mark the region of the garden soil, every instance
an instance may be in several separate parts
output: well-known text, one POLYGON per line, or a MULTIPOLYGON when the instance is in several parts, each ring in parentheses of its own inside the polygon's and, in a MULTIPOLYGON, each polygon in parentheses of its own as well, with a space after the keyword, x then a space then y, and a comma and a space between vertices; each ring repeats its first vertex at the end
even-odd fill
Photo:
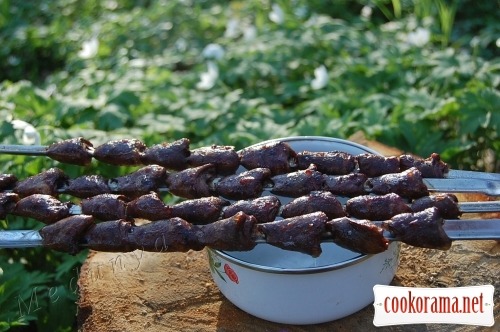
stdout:
MULTIPOLYGON (((367 331, 380 329, 373 325, 374 309, 372 304, 352 315, 336 321, 317 325, 295 326, 274 323, 256 318, 244 312, 225 299, 211 278, 206 250, 197 252, 193 251, 185 253, 150 253, 137 251, 130 253, 115 253, 91 252, 81 269, 79 279, 78 324, 80 332, 115 331, 275 331, 367 331)), ((391 285, 414 287, 450 287, 492 284, 495 288, 494 303, 495 326, 489 328, 473 326, 437 324, 402 325, 382 328, 386 331, 500 331, 500 241, 455 241, 450 250, 444 251, 418 248, 402 245, 399 268, 391 285)), ((357 141, 388 155, 395 155, 397 151, 375 143, 363 141, 358 137, 357 141)), ((468 196, 468 200, 487 199, 480 195, 468 196)), ((500 214, 490 214, 486 217, 500 218, 500 214)))

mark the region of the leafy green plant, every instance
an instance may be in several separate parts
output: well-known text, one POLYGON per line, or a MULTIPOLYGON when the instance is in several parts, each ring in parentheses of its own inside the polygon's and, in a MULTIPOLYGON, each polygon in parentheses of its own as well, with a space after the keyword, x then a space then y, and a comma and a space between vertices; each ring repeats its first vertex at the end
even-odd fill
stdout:
MULTIPOLYGON (((496 2, 448 1, 336 1, 332 4, 324 1, 233 1, 229 4, 219 1, 99 1, 56 0, 47 2, 25 2, 4 1, 0 3, 0 70, 0 144, 22 144, 22 132, 12 126, 11 119, 27 121, 37 130, 44 145, 66 138, 82 136, 97 145, 116 138, 135 137, 150 145, 183 137, 191 138, 192 148, 212 144, 233 145, 239 149, 262 140, 293 135, 315 135, 347 138, 361 131, 369 138, 424 156, 436 151, 455 168, 499 171, 500 79, 497 41, 500 23, 495 16, 496 2), (200 89, 199 84, 210 63, 218 69, 211 88, 200 89), (213 59, 203 55, 204 47, 213 43, 220 45, 224 55, 213 59), (283 21, 272 20, 268 17, 274 3, 283 11, 283 21), (313 86, 317 68, 324 68, 324 84, 313 86), (82 57, 81 51, 90 40, 96 47, 82 57), (413 40, 408 36, 420 28, 424 38, 413 40), (230 20, 238 24, 235 32, 226 34, 230 20), (363 6, 372 8, 371 14, 360 17, 363 6)), ((52 331, 73 329, 77 292, 73 284, 86 253, 74 257, 39 248, 0 251, 0 329, 52 331)), ((94 162, 88 167, 63 165, 46 158, 0 155, 0 173, 14 173, 21 179, 57 165, 71 177, 92 174, 114 177, 133 171, 134 167, 114 167, 94 162)), ((37 222, 9 216, 1 225, 1 229, 38 229, 43 226, 37 222)))

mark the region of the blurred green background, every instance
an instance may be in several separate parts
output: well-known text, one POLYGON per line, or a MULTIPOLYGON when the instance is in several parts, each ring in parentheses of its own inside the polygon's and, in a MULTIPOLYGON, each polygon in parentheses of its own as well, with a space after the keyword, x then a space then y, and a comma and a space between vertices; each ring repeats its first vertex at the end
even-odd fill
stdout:
MULTIPOLYGON (((367 137, 425 157, 436 151, 454 168, 500 172, 500 130, 500 2, 463 0, 293 1, 196 1, 192 0, 160 1, 87 1, 73 0, 27 1, 1 0, 0 8, 0 144, 47 144, 70 137, 83 136, 97 145, 114 138, 137 138, 149 145, 185 137, 191 139, 191 148, 214 144, 234 146, 238 149, 263 140, 293 135, 314 135, 347 138, 360 131, 367 137)), ((86 252, 74 257, 38 248, 0 251, 0 331, 70 331, 75 329, 78 271, 86 252)), ((112 178, 130 171, 130 167, 115 168, 96 163, 84 168, 59 164, 45 158, 0 156, 0 173, 13 173, 22 178, 53 166, 59 167, 72 177, 96 173, 112 178)), ((9 216, 0 222, 3 229, 39 229, 42 225, 37 221, 9 216)))

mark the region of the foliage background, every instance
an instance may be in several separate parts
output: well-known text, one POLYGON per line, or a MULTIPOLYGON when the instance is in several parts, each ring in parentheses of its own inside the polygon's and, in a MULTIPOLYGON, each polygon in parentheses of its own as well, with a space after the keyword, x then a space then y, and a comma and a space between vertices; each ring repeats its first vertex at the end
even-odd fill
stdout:
MULTIPOLYGON (((83 136, 97 145, 111 139, 127 137, 139 138, 148 145, 188 137, 194 147, 213 144, 233 145, 238 149, 265 139, 294 135, 316 135, 347 138, 360 130, 369 138, 424 156, 436 151, 454 167, 499 172, 500 130, 499 58, 500 34, 499 1, 446 0, 310 1, 300 0, 271 2, 267 0, 233 1, 148 0, 106 1, 57 0, 29 2, 2 0, 0 7, 0 144, 22 143, 22 132, 14 129, 11 119, 27 121, 37 129, 44 145, 70 137, 83 136), (217 67, 217 76, 209 90, 200 88, 202 77, 214 63, 217 67), (219 58, 207 58, 202 52, 211 42, 220 45, 225 53, 219 58), (314 89, 315 69, 322 66, 326 69, 327 82, 319 89, 314 89), (429 39, 410 40, 417 31, 428 32, 429 39), (95 52, 83 52, 93 42, 99 44, 95 52), (278 17, 272 21, 269 15, 273 10, 278 17), (235 31, 231 31, 231 22, 237 22, 235 31)), ((38 248, 0 251, 0 330, 70 331, 74 329, 77 294, 76 279, 86 252, 74 257, 38 248)), ((85 169, 61 164, 42 158, 0 156, 0 173, 13 173, 22 178, 53 166, 60 167, 72 177, 94 173, 114 177, 133 170, 125 167, 119 169, 95 163, 85 169)), ((9 217, 0 223, 4 229, 39 229, 42 225, 34 220, 9 217)))

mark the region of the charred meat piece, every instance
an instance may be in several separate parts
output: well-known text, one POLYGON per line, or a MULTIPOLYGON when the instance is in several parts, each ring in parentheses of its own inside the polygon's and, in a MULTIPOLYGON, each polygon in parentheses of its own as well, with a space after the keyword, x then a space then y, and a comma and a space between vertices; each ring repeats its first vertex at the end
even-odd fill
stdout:
POLYGON ((365 184, 366 191, 381 195, 391 193, 395 193, 402 197, 414 199, 429 195, 428 189, 423 181, 420 171, 417 168, 413 167, 400 173, 387 174, 382 176, 368 179, 365 184))
POLYGON ((42 245, 54 250, 68 253, 74 255, 80 251, 80 242, 86 232, 94 223, 93 217, 85 215, 75 215, 60 220, 50 225, 45 226, 39 231, 42 238, 42 245))
POLYGON ((180 218, 172 218, 167 220, 160 220, 136 227, 133 231, 132 237, 135 248, 146 251, 159 252, 185 252, 189 250, 201 250, 205 245, 200 244, 196 237, 193 225, 180 218))
POLYGON ((382 227, 391 232, 395 238, 405 243, 413 246, 426 248, 446 250, 451 247, 451 240, 447 235, 442 226, 444 222, 436 206, 419 212, 413 213, 406 213, 395 216, 388 221, 384 222, 382 227))
POLYGON ((410 155, 402 155, 399 157, 401 170, 406 170, 410 168, 415 167, 421 172, 424 178, 444 178, 449 171, 449 166, 441 160, 440 155, 436 153, 432 153, 430 157, 425 159, 418 158, 410 155))
POLYGON ((142 142, 136 139, 123 139, 119 140, 113 140, 96 147, 94 153, 94 158, 102 162, 118 166, 123 165, 140 165, 143 153, 146 149, 146 145, 142 142))
POLYGON ((142 157, 142 163, 147 165, 152 164, 159 165, 168 169, 177 170, 182 170, 188 167, 187 159, 190 154, 189 148, 190 142, 188 139, 184 138, 170 143, 164 143, 155 145, 145 150, 142 157))
POLYGON ((210 224, 199 226, 195 226, 195 233, 199 243, 217 250, 240 251, 250 250, 254 248, 256 244, 256 240, 255 225, 258 223, 255 217, 247 215, 242 212, 238 212, 237 214, 229 218, 217 221, 210 224))
POLYGON ((311 163, 312 164, 316 165, 318 171, 325 174, 334 175, 345 175, 351 173, 354 169, 356 165, 356 159, 350 154, 343 152, 336 151, 324 152, 313 152, 305 151, 297 153, 297 164, 299 169, 307 169, 311 163))
POLYGON ((50 224, 67 217, 70 215, 70 208, 73 203, 64 203, 53 197, 53 196, 41 194, 33 194, 18 201, 12 213, 13 214, 19 216, 32 218, 47 224, 50 224))
POLYGON ((328 221, 325 228, 331 232, 333 240, 336 244, 349 250, 366 254, 374 254, 382 252, 388 248, 389 242, 383 235, 383 229, 370 222, 369 220, 361 220, 344 217, 328 221))
POLYGON ((164 219, 168 219, 172 217, 172 208, 164 204, 164 203, 156 193, 152 193, 140 196, 127 204, 126 212, 128 217, 133 218, 137 218, 144 219, 152 221, 164 219))
POLYGON ((237 153, 232 146, 219 146, 213 145, 210 147, 204 147, 196 149, 191 151, 191 154, 188 158, 188 164, 192 167, 200 166, 206 164, 211 164, 215 165, 217 174, 225 175, 234 174, 240 165, 239 161, 239 157, 237 153))
POLYGON ((239 156, 241 165, 248 169, 261 168, 269 168, 273 175, 286 173, 291 170, 290 164, 296 164, 296 154, 288 144, 284 142, 274 142, 261 146, 249 147, 240 151, 239 156))
POLYGON ((0 193, 0 219, 5 219, 7 214, 9 214, 13 212, 15 208, 16 204, 19 200, 19 196, 17 194, 13 193, 0 193))
POLYGON ((98 195, 104 194, 111 193, 111 189, 109 187, 107 183, 107 179, 99 175, 85 175, 68 181, 70 182, 65 190, 67 194, 80 198, 86 198, 98 195))
POLYGON ((265 168, 256 168, 238 174, 225 177, 214 183, 214 190, 217 194, 229 199, 244 199, 255 198, 261 195, 265 183, 270 177, 271 173, 269 169, 265 168))
POLYGON ((385 174, 396 173, 400 172, 400 165, 398 157, 385 157, 373 154, 366 153, 356 156, 358 163, 359 171, 369 177, 375 177, 380 176, 385 174))
POLYGON ((110 194, 101 194, 103 195, 98 195, 82 200, 80 204, 82 214, 91 215, 100 220, 107 220, 126 219, 127 217, 126 208, 127 210, 127 202, 126 197, 122 195, 110 194))
POLYGON ((108 180, 108 184, 112 192, 120 193, 128 197, 135 198, 153 191, 157 191, 159 187, 166 185, 166 181, 168 176, 165 168, 157 165, 149 165, 127 175, 108 180))
POLYGON ((196 198, 211 196, 210 184, 215 175, 215 166, 211 164, 210 164, 188 169, 169 175, 167 179, 167 184, 171 193, 178 196, 191 199, 196 198))
POLYGON ((455 195, 451 194, 437 194, 435 195, 427 196, 420 198, 416 200, 411 204, 411 208, 413 212, 419 212, 431 207, 436 207, 443 218, 450 219, 455 219, 459 217, 462 213, 459 208, 458 203, 458 199, 455 195))
POLYGON ((211 223, 220 219, 224 207, 230 204, 228 201, 218 197, 211 196, 203 198, 188 200, 174 205, 170 207, 171 209, 172 216, 181 218, 193 224, 206 224, 211 223))
POLYGON ((18 180, 16 176, 12 174, 0 174, 0 190, 8 190, 13 189, 18 180))
POLYGON ((297 251, 308 254, 314 257, 319 256, 322 252, 321 247, 322 235, 325 230, 325 226, 328 218, 322 211, 301 216, 274 221, 269 223, 257 224, 257 230, 264 235, 267 243, 274 246, 287 250, 297 251))
POLYGON ((34 194, 41 194, 50 195, 56 197, 58 196, 58 189, 62 188, 67 186, 69 178, 63 171, 57 168, 52 168, 38 174, 17 182, 13 190, 16 193, 21 197, 25 197, 34 194))
POLYGON ((312 191, 309 195, 300 197, 293 200, 284 206, 280 215, 284 218, 289 218, 315 212, 324 212, 329 219, 337 218, 345 216, 346 214, 340 202, 335 195, 329 192, 321 191, 312 191))
POLYGON ((130 222, 123 220, 113 220, 111 221, 107 221, 95 224, 90 227, 84 235, 81 243, 84 244, 90 249, 99 251, 112 252, 129 252, 136 249, 134 238, 134 232, 137 227, 130 222))
POLYGON ((346 175, 335 176, 329 175, 324 175, 324 189, 336 195, 343 196, 352 197, 360 195, 366 194, 366 190, 364 188, 365 183, 368 179, 367 175, 360 173, 353 173, 346 175))
POLYGON ((378 220, 386 220, 398 214, 412 212, 412 210, 405 200, 397 194, 390 193, 388 194, 379 196, 377 195, 365 195, 359 196, 349 199, 346 203, 346 211, 349 216, 361 219, 378 220))
POLYGON ((248 215, 252 215, 256 218, 258 223, 263 223, 270 222, 274 221, 278 214, 279 210, 281 204, 279 200, 276 196, 265 196, 254 199, 248 200, 240 200, 223 209, 222 217, 227 218, 232 216, 241 211, 248 215))
POLYGON ((313 191, 321 190, 323 188, 324 180, 323 174, 317 171, 315 165, 311 165, 305 170, 300 170, 295 172, 273 176, 271 180, 273 184, 271 191, 274 194, 290 197, 298 197, 309 193, 313 191))
POLYGON ((82 166, 86 166, 90 164, 92 160, 93 146, 91 142, 81 137, 78 137, 51 144, 46 151, 47 156, 52 159, 60 162, 82 166))

